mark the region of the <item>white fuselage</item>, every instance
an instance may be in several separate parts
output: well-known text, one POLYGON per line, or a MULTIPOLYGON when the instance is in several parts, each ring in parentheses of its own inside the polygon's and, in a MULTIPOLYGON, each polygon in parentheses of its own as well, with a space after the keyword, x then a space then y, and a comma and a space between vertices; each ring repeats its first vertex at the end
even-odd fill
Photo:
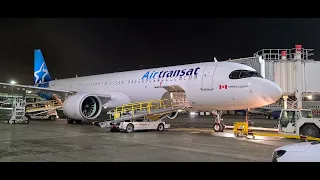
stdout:
POLYGON ((137 102, 157 99, 161 99, 167 90, 162 87, 173 86, 178 87, 184 90, 188 101, 193 109, 204 110, 234 110, 261 107, 272 103, 276 101, 282 96, 282 92, 279 86, 272 81, 259 77, 253 77, 234 79, 229 78, 230 73, 235 70, 243 70, 256 71, 252 68, 241 64, 226 62, 209 62, 205 63, 200 63, 167 67, 114 73, 79 77, 57 80, 53 80, 49 82, 49 88, 76 91, 78 93, 99 94, 111 95, 111 99, 116 99, 118 94, 128 97, 130 102, 137 102), (154 87, 160 86, 159 89, 154 87))

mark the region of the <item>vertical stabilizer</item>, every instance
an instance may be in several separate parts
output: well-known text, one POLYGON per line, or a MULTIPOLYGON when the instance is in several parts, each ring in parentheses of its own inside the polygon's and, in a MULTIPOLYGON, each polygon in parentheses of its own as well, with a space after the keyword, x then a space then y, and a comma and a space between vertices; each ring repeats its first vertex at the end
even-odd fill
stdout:
POLYGON ((37 84, 45 82, 48 82, 52 80, 52 79, 48 71, 48 69, 45 62, 44 58, 40 49, 36 49, 35 51, 34 49, 34 83, 37 84))

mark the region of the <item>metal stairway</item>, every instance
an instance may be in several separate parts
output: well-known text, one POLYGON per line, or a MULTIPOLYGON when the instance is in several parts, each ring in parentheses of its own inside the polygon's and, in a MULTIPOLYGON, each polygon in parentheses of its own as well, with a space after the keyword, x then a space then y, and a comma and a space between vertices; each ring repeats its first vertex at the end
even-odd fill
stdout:
POLYGON ((173 112, 182 108, 184 108, 180 106, 175 104, 170 100, 168 99, 164 99, 160 100, 156 100, 139 102, 126 104, 117 107, 113 110, 114 112, 114 119, 110 120, 111 121, 97 122, 93 122, 93 124, 102 128, 106 127, 107 126, 111 124, 109 123, 116 123, 125 121, 129 120, 133 120, 137 119, 144 118, 154 121, 161 119, 162 119, 167 115, 173 112))
POLYGON ((7 123, 12 124, 20 123, 24 123, 28 124, 29 122, 27 118, 25 116, 25 112, 26 98, 20 97, 16 98, 15 97, 13 101, 12 114, 10 120, 7 121, 7 123))

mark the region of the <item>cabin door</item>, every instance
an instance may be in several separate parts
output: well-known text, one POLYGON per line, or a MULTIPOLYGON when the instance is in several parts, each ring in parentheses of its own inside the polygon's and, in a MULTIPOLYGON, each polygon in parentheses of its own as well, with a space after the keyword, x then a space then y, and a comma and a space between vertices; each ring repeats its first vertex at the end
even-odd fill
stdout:
POLYGON ((213 90, 213 77, 216 69, 216 65, 209 65, 208 67, 207 65, 205 69, 202 77, 201 90, 213 90))

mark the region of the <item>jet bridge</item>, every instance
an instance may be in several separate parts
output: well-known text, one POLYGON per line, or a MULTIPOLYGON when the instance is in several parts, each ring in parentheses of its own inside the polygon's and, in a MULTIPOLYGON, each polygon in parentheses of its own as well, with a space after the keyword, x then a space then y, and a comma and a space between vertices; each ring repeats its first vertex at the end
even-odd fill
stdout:
POLYGON ((283 93, 284 108, 289 108, 293 109, 298 108, 302 109, 302 102, 304 97, 311 94, 318 94, 320 91, 320 82, 319 84, 316 76, 317 72, 320 68, 320 62, 314 61, 314 49, 304 49, 301 45, 297 44, 295 48, 289 49, 263 49, 255 53, 254 56, 259 57, 265 60, 265 66, 266 78, 273 81, 279 85, 282 89, 284 94, 283 93))
POLYGON ((282 89, 284 93, 283 100, 283 107, 293 109, 298 108, 302 108, 303 97, 309 96, 313 94, 320 94, 320 82, 319 84, 316 76, 317 72, 320 68, 320 62, 314 60, 314 49, 304 49, 301 45, 297 44, 295 48, 289 49, 263 49, 255 53, 252 57, 228 60, 231 62, 235 62, 247 65, 253 68, 258 72, 264 77, 278 84, 282 89))

